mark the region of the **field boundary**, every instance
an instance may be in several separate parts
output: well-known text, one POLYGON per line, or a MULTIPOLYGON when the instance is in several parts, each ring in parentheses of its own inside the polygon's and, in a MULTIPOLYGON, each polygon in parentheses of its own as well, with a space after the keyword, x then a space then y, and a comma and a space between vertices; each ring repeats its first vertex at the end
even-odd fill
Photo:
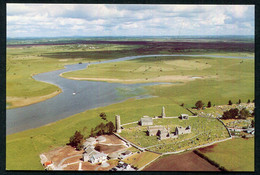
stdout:
POLYGON ((127 143, 132 145, 134 147, 142 151, 144 151, 144 148, 142 148, 129 141, 118 134, 116 133, 113 134, 116 136, 120 139, 127 143))
POLYGON ((212 165, 219 169, 219 170, 224 171, 228 171, 225 167, 221 166, 217 163, 214 161, 210 159, 206 156, 198 151, 199 150, 194 150, 193 152, 200 157, 208 162, 212 165))
MULTIPOLYGON (((142 167, 137 170, 137 171, 141 171, 142 170, 147 166, 162 156, 161 153, 158 157, 152 160, 142 167)), ((150 152, 152 151, 147 151, 150 152)), ((158 153, 157 152, 157 154, 158 154, 158 153)))
POLYGON ((217 120, 221 122, 224 126, 228 132, 230 137, 232 138, 232 136, 229 130, 225 124, 224 125, 223 121, 221 121, 218 117, 217 120))
POLYGON ((230 137, 228 138, 212 142, 207 144, 201 145, 194 147, 186 149, 180 150, 181 151, 170 152, 162 153, 162 155, 175 154, 180 153, 186 151, 195 149, 208 146, 213 145, 213 144, 225 141, 232 139, 232 137, 230 137))
POLYGON ((125 126, 126 125, 138 123, 138 121, 134 121, 136 122, 124 123, 126 124, 121 124, 121 126, 125 126))

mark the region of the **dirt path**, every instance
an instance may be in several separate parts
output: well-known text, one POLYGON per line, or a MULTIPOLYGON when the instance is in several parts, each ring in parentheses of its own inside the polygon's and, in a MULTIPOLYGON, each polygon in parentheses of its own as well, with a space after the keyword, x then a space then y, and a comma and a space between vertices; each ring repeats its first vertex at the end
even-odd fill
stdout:
POLYGON ((78 154, 76 155, 72 155, 74 156, 67 157, 61 160, 62 161, 58 164, 57 168, 60 170, 61 170, 69 164, 66 164, 62 165, 65 161, 71 158, 75 157, 82 156, 82 154, 78 154))
POLYGON ((147 166, 143 171, 220 171, 219 169, 209 163, 205 160, 200 157, 194 153, 190 151, 191 152, 188 152, 176 155, 172 155, 162 158, 161 158, 147 166))

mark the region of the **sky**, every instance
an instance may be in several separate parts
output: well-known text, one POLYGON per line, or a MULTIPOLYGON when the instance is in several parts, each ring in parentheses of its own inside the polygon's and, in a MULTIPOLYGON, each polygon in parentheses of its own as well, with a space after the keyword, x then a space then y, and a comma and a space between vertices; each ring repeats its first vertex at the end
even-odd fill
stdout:
POLYGON ((89 36, 170 36, 193 35, 254 35, 255 22, 254 15, 254 5, 158 5, 102 4, 13 4, 9 3, 7 6, 7 37, 34 37, 89 36))

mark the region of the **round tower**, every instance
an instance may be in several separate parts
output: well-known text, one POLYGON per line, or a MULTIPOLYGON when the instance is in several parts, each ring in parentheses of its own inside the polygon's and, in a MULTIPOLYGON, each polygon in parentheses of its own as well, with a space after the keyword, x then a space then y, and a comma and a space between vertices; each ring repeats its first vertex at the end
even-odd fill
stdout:
POLYGON ((161 113, 162 118, 165 118, 166 117, 165 113, 165 109, 163 105, 162 110, 162 115, 161 113))
POLYGON ((115 116, 116 130, 117 133, 121 133, 121 128, 120 117, 121 116, 117 115, 115 116))

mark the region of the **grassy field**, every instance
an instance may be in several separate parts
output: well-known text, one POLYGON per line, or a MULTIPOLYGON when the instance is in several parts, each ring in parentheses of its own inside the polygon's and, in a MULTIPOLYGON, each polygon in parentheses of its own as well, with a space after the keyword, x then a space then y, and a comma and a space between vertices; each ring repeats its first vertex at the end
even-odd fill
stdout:
POLYGON ((169 128, 171 132, 174 132, 176 127, 179 126, 186 127, 190 125, 192 133, 188 134, 181 135, 177 138, 173 139, 158 140, 156 136, 147 136, 146 132, 147 130, 147 126, 134 126, 132 123, 132 127, 128 127, 122 130, 122 132, 120 135, 138 145, 142 147, 150 147, 147 149, 161 153, 167 152, 171 152, 185 149, 201 145, 212 142, 218 140, 224 139, 229 137, 228 133, 224 126, 216 119, 204 118, 197 117, 195 118, 189 118, 189 120, 181 120, 177 118, 169 119, 159 119, 153 120, 155 125, 162 125, 169 128))
MULTIPOLYGON (((188 113, 185 109, 179 106, 182 102, 187 107, 192 107, 197 100, 210 101, 215 105, 227 104, 228 100, 236 101, 240 99, 245 102, 248 99, 254 99, 254 60, 245 59, 242 64, 240 59, 208 58, 195 58, 187 57, 183 58, 165 57, 152 58, 140 59, 113 64, 100 65, 92 70, 91 66, 88 72, 82 72, 83 77, 88 76, 105 78, 114 78, 118 79, 129 78, 138 79, 148 78, 148 80, 159 76, 202 76, 206 78, 186 82, 176 85, 164 85, 150 86, 146 88, 150 94, 158 97, 146 99, 130 99, 120 103, 89 110, 41 127, 24 131, 7 136, 6 141, 6 169, 11 170, 43 170, 40 161, 39 154, 60 146, 65 145, 76 130, 81 130, 87 137, 93 127, 102 122, 99 116, 100 112, 105 112, 110 120, 114 122, 114 115, 120 115, 122 124, 139 120, 144 115, 153 116, 160 115, 162 106, 165 106, 167 116, 175 116, 181 113, 188 113)), ((104 48, 98 48, 103 50, 95 51, 90 48, 74 48, 69 50, 68 46, 47 46, 7 48, 7 97, 12 97, 27 98, 43 96, 50 94, 59 90, 56 86, 34 81, 30 75, 62 68, 67 64, 117 58, 130 55, 152 54, 163 53, 169 54, 182 53, 185 49, 177 52, 172 45, 166 43, 165 46, 160 46, 161 43, 141 46, 137 45, 127 45, 127 47, 117 46, 113 46, 113 51, 110 51, 111 44, 104 48)), ((251 52, 245 48, 244 51, 238 51, 245 53, 251 52)), ((227 53, 225 50, 220 53, 227 53)), ((12 105, 11 101, 6 102, 12 105)), ((92 43, 91 47, 95 47, 92 43)))
POLYGON ((10 135, 7 136, 6 141, 6 168, 10 170, 42 170, 42 166, 40 164, 39 154, 50 150, 56 147, 60 146, 64 146, 68 142, 70 137, 74 134, 76 130, 80 130, 86 136, 90 135, 90 130, 100 123, 105 121, 100 119, 99 115, 101 112, 105 112, 109 121, 114 121, 115 115, 119 114, 121 117, 121 124, 139 120, 143 115, 159 115, 161 112, 162 103, 165 104, 167 114, 172 115, 179 115, 181 111, 183 113, 185 110, 178 105, 175 104, 170 100, 166 98, 159 99, 157 98, 151 98, 149 99, 141 99, 137 100, 133 99, 130 99, 124 102, 90 110, 72 116, 54 123, 49 124, 42 127, 37 128, 28 130, 10 135), (21 147, 25 147, 23 152, 20 149, 21 147))
POLYGON ((138 153, 134 154, 131 156, 124 159, 123 161, 129 164, 134 166, 135 167, 140 168, 144 166, 151 161, 159 157, 161 155, 150 152, 141 152, 143 153, 138 153))
POLYGON ((227 104, 229 100, 236 101, 240 99, 245 102, 248 99, 254 99, 254 59, 236 59, 214 58, 170 57, 153 57, 151 58, 145 58, 117 63, 113 63, 98 65, 92 65, 86 70, 67 73, 63 76, 72 77, 85 77, 104 79, 110 82, 117 81, 125 83, 129 83, 125 80, 133 80, 130 83, 141 82, 156 82, 160 81, 167 82, 185 82, 183 84, 148 87, 151 95, 170 98, 176 103, 179 104, 184 103, 186 107, 192 107, 197 100, 202 100, 205 104, 209 101, 211 101, 212 105, 218 105, 227 104), (193 76, 204 78, 194 80, 191 78, 193 76))
POLYGON ((118 54, 126 50, 130 50, 138 46, 136 46, 112 45, 106 45, 102 44, 97 46, 92 44, 90 45, 77 45, 74 44, 70 45, 62 45, 54 46, 50 45, 40 46, 15 47, 7 48, 6 69, 6 91, 8 108, 23 106, 39 102, 52 97, 56 95, 62 91, 56 86, 42 82, 36 81, 32 78, 33 75, 41 73, 64 68, 64 65, 72 64, 76 64, 80 62, 87 62, 100 61, 110 59, 118 58, 122 55, 118 54), (109 52, 111 54, 102 54, 105 52, 109 52))
POLYGON ((254 142, 255 144, 254 138, 247 139, 237 138, 235 139, 229 140, 221 143, 215 144, 217 145, 213 147, 208 149, 199 149, 199 152, 203 154, 210 159, 224 167, 228 170, 231 171, 254 171, 254 142))
MULTIPOLYGON (((64 45, 61 43, 53 41, 53 45, 42 39, 43 44, 39 45, 25 45, 11 46, 7 48, 7 79, 6 88, 8 108, 10 108, 32 104, 52 97, 61 92, 59 88, 53 85, 36 81, 32 79, 32 75, 40 73, 63 68, 67 64, 72 64, 80 62, 87 62, 98 61, 117 58, 127 56, 153 54, 216 54, 220 55, 253 56, 253 47, 252 43, 246 43, 227 42, 224 50, 222 46, 224 43, 212 42, 204 42, 199 45, 197 40, 195 42, 184 42, 183 44, 179 42, 172 42, 126 41, 74 41, 66 40, 69 44, 64 45), (202 46, 204 49, 200 50, 202 46)), ((82 72, 78 76, 78 72, 72 73, 73 76, 84 77, 92 77, 97 78, 99 77, 104 78, 103 73, 107 74, 108 77, 121 80, 130 77, 139 82, 148 81, 177 81, 175 75, 180 75, 184 76, 195 71, 194 67, 205 70, 216 65, 206 65, 202 62, 187 61, 183 62, 181 57, 177 62, 167 58, 163 59, 159 58, 155 60, 148 58, 144 60, 139 58, 139 64, 133 64, 136 62, 129 62, 109 65, 102 65, 108 72, 102 70, 93 66, 88 69, 88 73, 82 72), (115 71, 120 72, 120 74, 116 74, 115 71)), ((212 71, 210 75, 212 76, 216 72, 212 71)), ((204 71, 206 74, 210 72, 204 71)), ((36 43, 39 41, 32 41, 36 43)))

